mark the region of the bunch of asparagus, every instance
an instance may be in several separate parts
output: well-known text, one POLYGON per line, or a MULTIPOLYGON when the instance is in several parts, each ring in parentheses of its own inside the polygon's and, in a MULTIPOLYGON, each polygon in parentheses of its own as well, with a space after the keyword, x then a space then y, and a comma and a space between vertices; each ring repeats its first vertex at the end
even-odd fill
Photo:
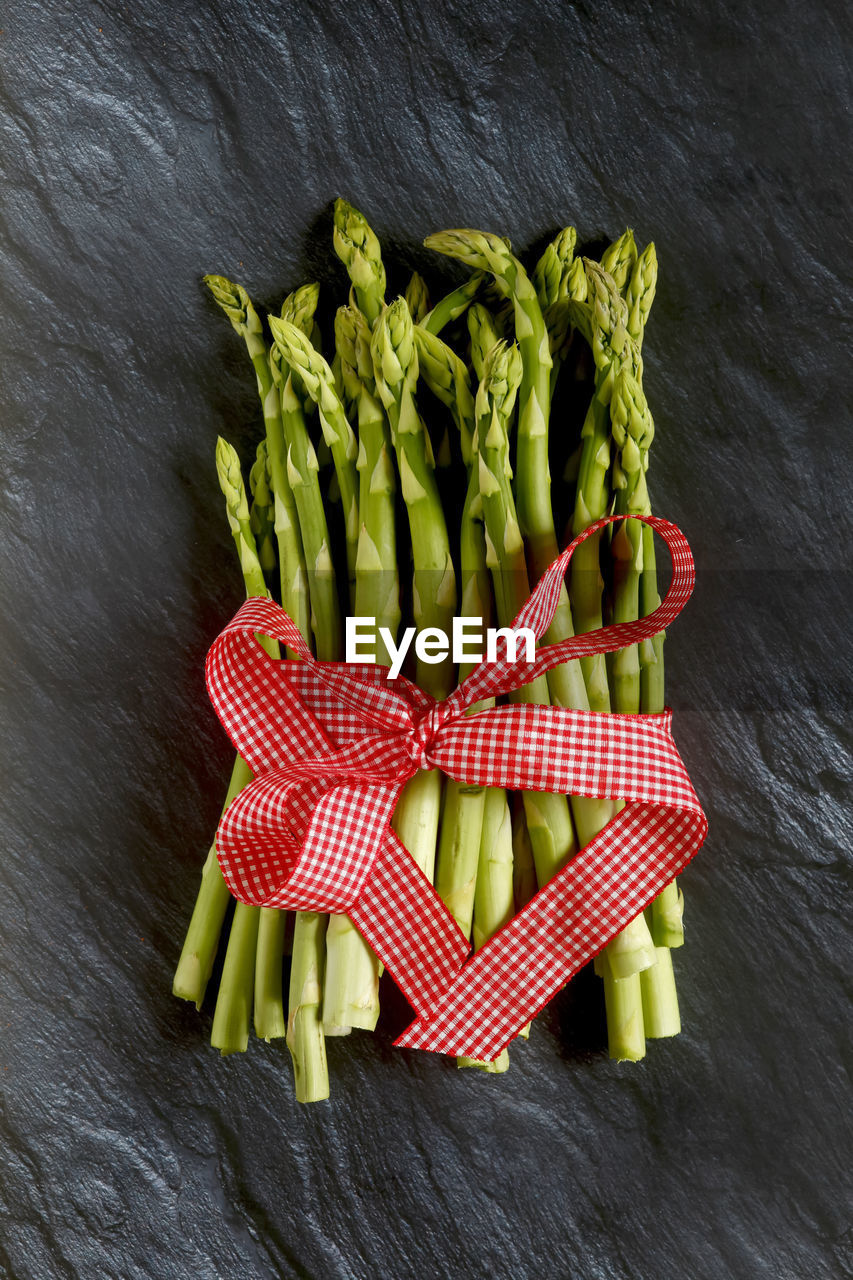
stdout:
MULTIPOLYGON (((506 627, 564 543, 607 512, 650 514, 646 479, 654 425, 642 388, 642 338, 657 283, 654 245, 639 252, 629 229, 596 260, 575 256, 575 229, 562 229, 528 273, 505 239, 482 231, 452 230, 428 237, 426 246, 467 266, 469 277, 431 307, 425 281, 414 273, 403 295, 389 302, 379 241, 361 213, 340 199, 334 207, 334 248, 350 278, 349 301, 335 313, 333 342, 327 342, 317 322, 318 286, 299 287, 264 324, 243 287, 217 275, 204 280, 246 347, 255 372, 265 428, 246 489, 236 451, 221 438, 216 449, 217 470, 248 596, 277 597, 321 661, 343 660, 343 616, 371 617, 394 638, 401 624, 450 632, 457 613, 506 627), (559 459, 563 478, 553 501, 549 457, 559 459), (577 440, 571 427, 581 397, 585 415, 577 440)), ((246 1051, 252 1022, 258 1037, 287 1039, 299 1102, 329 1097, 325 1037, 376 1027, 380 964, 347 917, 260 909, 231 900, 211 849, 174 981, 174 993, 201 1006, 221 943, 228 932, 210 1039, 223 1054, 246 1051), (289 954, 289 988, 282 982, 289 954)), ((611 819, 619 806, 608 800, 467 786, 432 771, 421 772, 405 787, 394 816, 393 827, 476 949, 496 932, 611 819)), ((681 1030, 670 949, 683 944, 681 892, 673 883, 598 955, 611 1058, 638 1060, 647 1041, 681 1030)), ((578 549, 546 643, 650 613, 659 603, 652 532, 628 519, 578 549)), ((663 710, 663 635, 637 647, 562 665, 512 695, 521 701, 620 714, 663 710)), ((434 697, 443 698, 466 673, 447 661, 418 664, 411 674, 434 697)), ((249 768, 236 758, 225 805, 251 780, 249 768)), ((509 1067, 507 1051, 495 1062, 458 1061, 494 1073, 509 1067)), ((391 665, 381 645, 376 660, 391 665)))

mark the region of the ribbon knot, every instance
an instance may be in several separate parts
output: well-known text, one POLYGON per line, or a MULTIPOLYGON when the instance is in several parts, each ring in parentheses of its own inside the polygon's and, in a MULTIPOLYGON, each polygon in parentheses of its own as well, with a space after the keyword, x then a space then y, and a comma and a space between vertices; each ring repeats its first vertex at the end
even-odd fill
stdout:
POLYGON ((430 750, 434 746, 439 732, 450 713, 450 708, 444 703, 434 702, 423 711, 414 713, 412 720, 412 727, 406 737, 406 744, 413 773, 418 771, 435 767, 430 758, 430 750))
MULTIPOLYGON (((640 643, 669 626, 692 593, 695 572, 688 544, 677 527, 659 518, 630 516, 652 526, 669 546, 674 569, 665 600, 651 615, 538 648, 530 663, 481 662, 448 698, 438 703, 405 678, 391 679, 385 667, 318 663, 288 615, 269 600, 249 599, 213 644, 207 658, 207 688, 222 723, 256 777, 225 811, 215 841, 224 878, 235 897, 254 905, 310 911, 346 911, 419 1015, 396 1044, 485 1059, 493 1059, 546 1002, 678 873, 703 842, 708 825, 671 736, 671 715, 608 715, 523 702, 473 712, 474 704, 516 690, 560 663, 640 643), (622 810, 498 933, 470 959, 470 945, 389 824, 407 779, 423 768, 435 768, 468 785, 622 799, 622 810), (298 652, 301 661, 274 660, 259 646, 257 634, 274 637, 298 652)), ((551 564, 513 623, 542 637, 550 626, 572 554, 579 543, 621 517, 609 516, 593 524, 551 564)))

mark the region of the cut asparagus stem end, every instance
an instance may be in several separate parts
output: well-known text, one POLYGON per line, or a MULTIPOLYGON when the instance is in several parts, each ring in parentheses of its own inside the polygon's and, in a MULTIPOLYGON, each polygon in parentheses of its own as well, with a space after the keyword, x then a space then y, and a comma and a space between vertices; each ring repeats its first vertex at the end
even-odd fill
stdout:
POLYGON ((670 947, 656 947, 656 964, 640 974, 640 981, 645 1032, 647 1038, 665 1038, 677 1035, 681 1030, 681 1024, 678 1000, 670 947))
POLYGON ((320 1009, 323 989, 324 948, 327 918, 319 913, 299 912, 295 918, 287 1032, 287 1044, 293 1062, 295 1095, 298 1102, 305 1103, 324 1100, 330 1095, 324 1036, 320 1009))
MULTIPOLYGON (((218 947, 224 918, 231 898, 218 864, 214 842, 211 846, 204 865, 201 884, 173 981, 173 994, 180 998, 194 1001, 198 1010, 203 1001, 218 947)), ((252 778, 252 773, 245 761, 238 755, 235 759, 223 807, 223 813, 252 778)))
POLYGON ((375 956, 346 915, 331 915, 329 919, 326 941, 326 957, 322 1017, 324 1027, 328 1026, 334 1035, 334 1028, 374 1030, 379 1014, 378 986, 379 982, 379 964, 375 956))
POLYGON ((216 1005, 210 1043, 225 1056, 232 1052, 246 1052, 253 1009, 253 994, 255 970, 255 959, 260 912, 259 908, 238 901, 235 910, 216 1005))
POLYGON ((227 908, 231 898, 217 861, 215 844, 212 844, 203 868, 201 885, 173 980, 172 992, 176 997, 195 1002, 197 1010, 201 1007, 211 973, 227 908))
POLYGON ((283 999, 283 955, 286 914, 279 910, 264 908, 260 911, 255 967, 254 1010, 254 1023, 256 1036, 267 1041, 285 1036, 286 1028, 283 999))
POLYGON ((510 1065, 508 1052, 505 1048, 494 1061, 485 1061, 473 1058, 461 1057, 457 1058, 457 1068, 474 1068, 488 1074, 503 1074, 508 1070, 510 1065))
POLYGON ((618 979, 606 974, 603 979, 608 1037, 608 1052, 611 1059, 618 1061, 640 1061, 645 1055, 645 1036, 643 1014, 643 1006, 639 973, 626 978, 618 979))

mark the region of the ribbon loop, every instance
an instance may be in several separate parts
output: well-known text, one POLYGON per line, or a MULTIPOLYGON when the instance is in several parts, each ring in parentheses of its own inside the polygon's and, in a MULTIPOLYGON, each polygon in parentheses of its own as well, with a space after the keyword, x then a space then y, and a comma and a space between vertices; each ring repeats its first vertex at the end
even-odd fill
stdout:
POLYGON ((261 776, 248 785, 225 812, 217 834, 217 849, 224 876, 231 892, 240 900, 259 906, 346 914, 358 900, 396 803, 397 791, 383 784, 360 783, 326 788, 315 779, 300 777, 295 769, 276 769, 261 776), (244 855, 247 848, 253 851, 250 859, 244 855), (334 830, 335 840, 326 838, 334 830))
POLYGON ((634 519, 649 525, 663 538, 672 558, 673 572, 669 588, 662 604, 651 614, 631 622, 612 625, 574 636, 562 642, 537 649, 533 662, 482 661, 450 697, 466 707, 486 697, 495 697, 522 687, 555 666, 574 659, 612 651, 639 643, 666 629, 681 611, 692 593, 695 580, 695 571, 689 545, 678 527, 658 517, 634 515, 602 517, 576 538, 549 567, 512 623, 513 629, 530 628, 539 640, 548 631, 564 586, 564 577, 577 547, 609 524, 634 519))

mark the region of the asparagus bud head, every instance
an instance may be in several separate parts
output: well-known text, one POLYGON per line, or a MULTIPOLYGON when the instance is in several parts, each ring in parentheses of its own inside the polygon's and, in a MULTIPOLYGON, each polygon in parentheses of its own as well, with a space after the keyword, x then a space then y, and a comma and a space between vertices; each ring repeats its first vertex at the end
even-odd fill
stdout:
POLYGON ((238 456, 235 449, 223 437, 218 437, 216 447, 216 465, 219 484, 226 501, 226 507, 229 524, 236 537, 249 522, 249 507, 238 456))
POLYGON ((218 304, 226 314, 237 331, 241 333, 244 327, 249 326, 256 332, 261 333, 261 322, 253 307, 247 291, 240 285, 230 281, 225 276, 208 274, 203 277, 203 281, 207 286, 218 304))
POLYGON ((543 311, 554 304, 564 293, 564 281, 573 261, 576 242, 576 229, 569 226, 560 231, 553 241, 548 245, 533 272, 532 279, 543 311))
POLYGON ((514 407, 523 372, 522 359, 518 346, 514 343, 510 344, 502 341, 495 345, 487 356, 482 383, 483 388, 489 404, 495 407, 503 422, 507 421, 514 407))
POLYGON ((335 203, 334 210, 333 245, 337 255, 346 268, 356 292, 360 307, 368 309, 368 322, 374 321, 384 297, 386 285, 386 275, 381 256, 380 242, 362 214, 340 197, 335 203))
POLYGON ((356 346, 356 326, 353 307, 342 306, 336 311, 334 323, 335 346, 340 358, 341 375, 344 391, 350 403, 357 402, 361 389, 361 381, 358 374, 356 346))
POLYGON ((639 345, 642 341, 646 321, 655 295, 658 271, 657 257, 654 243, 650 243, 642 251, 633 269, 626 293, 626 300, 628 307, 628 332, 639 345))
POLYGON ((307 337, 311 337, 314 326, 314 319, 319 299, 319 284, 311 283, 302 286, 287 296, 282 305, 281 312, 281 318, 297 327, 307 337))
POLYGON ((601 258, 601 268, 611 276, 619 293, 624 295, 638 256, 638 252, 633 232, 629 227, 614 243, 610 245, 601 258))
POLYGON ((420 324, 430 311, 430 303, 428 289, 425 281, 418 272, 414 272, 406 288, 405 298, 415 324, 420 324))
MULTIPOLYGON (((503 296, 508 296, 510 290, 502 279, 508 270, 512 270, 515 261, 506 240, 492 233, 469 229, 453 229, 429 235, 423 243, 428 248, 461 261, 475 270, 490 271, 495 277, 495 283, 503 296)), ((535 296, 535 292, 529 280, 525 278, 530 293, 535 296)))
POLYGON ((483 379, 487 357, 489 353, 498 342, 500 338, 492 313, 482 303, 476 303, 469 308, 467 322, 471 343, 471 361, 478 379, 483 379))
MULTIPOLYGON (((404 298, 399 297, 380 314, 374 329, 371 344, 371 352, 378 393, 387 410, 400 403, 405 385, 412 391, 418 376, 418 360, 412 318, 404 298)), ((398 430, 404 430, 402 422, 398 430)))

